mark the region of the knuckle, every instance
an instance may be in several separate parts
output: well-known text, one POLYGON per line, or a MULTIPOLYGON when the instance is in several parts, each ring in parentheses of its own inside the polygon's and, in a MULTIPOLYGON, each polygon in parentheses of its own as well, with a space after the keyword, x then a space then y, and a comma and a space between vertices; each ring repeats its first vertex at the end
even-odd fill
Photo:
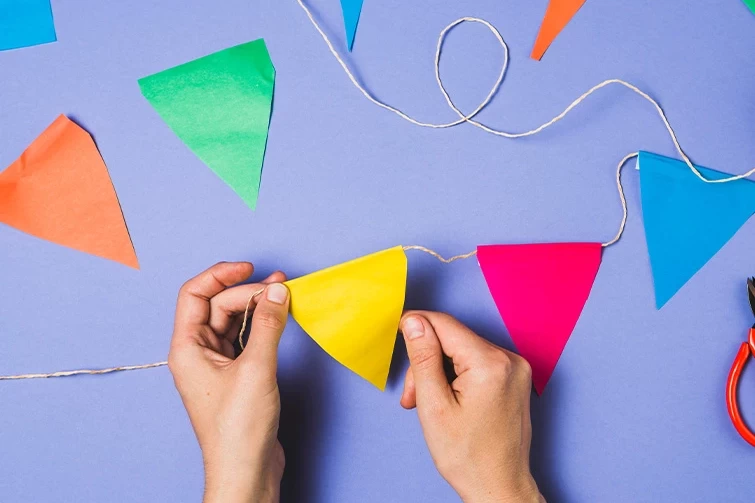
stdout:
POLYGON ((529 362, 524 358, 518 355, 514 359, 516 367, 519 371, 520 375, 521 375, 529 381, 532 377, 532 368, 529 362))
POLYGON ((436 364, 438 358, 438 354, 430 348, 420 348, 413 352, 410 358, 412 367, 419 371, 422 371, 432 367, 436 364))
POLYGON ((188 280, 180 287, 178 292, 178 296, 181 297, 185 296, 190 293, 190 289, 192 288, 192 280, 188 280))
POLYGON ((179 298, 184 297, 197 297, 209 300, 201 291, 201 287, 196 278, 194 278, 184 283, 179 290, 178 294, 179 298))
POLYGON ((511 376, 514 370, 514 363, 511 357, 503 351, 496 351, 492 356, 488 370, 489 370, 488 375, 489 379, 499 382, 508 380, 511 376))
POLYGON ((482 377, 484 381, 494 384, 504 385, 510 382, 515 381, 530 382, 532 375, 532 370, 530 364, 524 358, 519 355, 502 350, 498 350, 490 356, 489 362, 482 377))
POLYGON ((435 462, 439 473, 444 476, 447 477, 459 472, 459 461, 457 460, 457 456, 444 456, 438 458, 435 462))
POLYGON ((451 315, 447 313, 435 313, 435 321, 438 325, 443 326, 447 326, 451 324, 458 323, 457 319, 451 315))
POLYGON ((268 309, 264 309, 256 313, 256 319, 253 320, 256 324, 264 329, 275 331, 279 331, 283 329, 285 324, 285 319, 277 312, 268 309))
POLYGON ((177 348, 173 347, 169 352, 167 361, 169 370, 174 377, 182 373, 182 369, 185 368, 185 359, 182 355, 184 354, 177 348))

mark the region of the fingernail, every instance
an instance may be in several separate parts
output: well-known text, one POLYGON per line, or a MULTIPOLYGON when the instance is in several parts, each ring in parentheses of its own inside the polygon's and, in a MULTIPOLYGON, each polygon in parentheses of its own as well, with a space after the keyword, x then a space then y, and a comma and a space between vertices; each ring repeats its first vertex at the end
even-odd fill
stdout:
POLYGON ((410 317, 405 320, 403 324, 402 331, 404 335, 407 339, 415 339, 420 337, 424 335, 424 326, 422 322, 419 318, 415 317, 410 317))
POLYGON ((285 304, 288 297, 288 291, 287 287, 282 284, 276 283, 268 286, 266 290, 266 296, 268 300, 272 302, 280 305, 285 304))

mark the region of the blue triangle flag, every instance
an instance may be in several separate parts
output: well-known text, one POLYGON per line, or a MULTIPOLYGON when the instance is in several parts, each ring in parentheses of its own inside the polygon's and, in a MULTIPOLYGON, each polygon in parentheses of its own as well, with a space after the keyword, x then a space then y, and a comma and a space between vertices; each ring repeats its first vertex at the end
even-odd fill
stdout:
POLYGON ((359 20, 363 2, 363 0, 340 0, 344 19, 347 41, 348 50, 351 51, 353 46, 356 31, 359 20))
MULTIPOLYGON (((654 283, 656 303, 658 310, 722 247, 755 212, 755 182, 745 179, 719 184, 710 184, 699 179, 684 162, 655 154, 640 151, 639 162, 642 210, 647 243, 654 283)), ((702 167, 696 167, 706 179, 722 179, 731 175, 702 167)))

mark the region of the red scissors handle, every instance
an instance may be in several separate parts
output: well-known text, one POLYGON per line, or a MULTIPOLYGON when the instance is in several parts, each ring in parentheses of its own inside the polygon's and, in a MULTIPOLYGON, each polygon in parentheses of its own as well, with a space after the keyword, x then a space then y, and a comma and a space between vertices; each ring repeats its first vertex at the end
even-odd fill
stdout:
POLYGON ((744 367, 750 355, 755 356, 755 328, 749 330, 748 342, 743 343, 740 348, 734 361, 728 376, 726 397, 727 401, 727 406, 730 417, 738 433, 750 444, 755 446, 755 435, 747 426, 740 413, 738 405, 737 396, 738 383, 744 367))

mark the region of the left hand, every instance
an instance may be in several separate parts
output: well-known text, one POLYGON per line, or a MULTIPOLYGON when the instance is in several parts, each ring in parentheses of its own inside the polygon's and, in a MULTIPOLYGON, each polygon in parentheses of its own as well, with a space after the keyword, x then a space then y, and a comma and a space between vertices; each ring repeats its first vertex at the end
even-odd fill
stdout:
POLYGON ((278 344, 287 320, 289 305, 288 289, 280 282, 285 281, 284 273, 276 272, 261 283, 233 286, 251 276, 254 267, 249 262, 217 264, 184 284, 179 293, 168 364, 202 450, 205 469, 205 502, 278 502, 284 463, 284 452, 277 438, 280 412, 280 398, 276 377, 278 344), (253 312, 249 342, 241 355, 235 359, 233 344, 238 335, 249 296, 264 288, 265 290, 253 299, 250 308, 253 312))

